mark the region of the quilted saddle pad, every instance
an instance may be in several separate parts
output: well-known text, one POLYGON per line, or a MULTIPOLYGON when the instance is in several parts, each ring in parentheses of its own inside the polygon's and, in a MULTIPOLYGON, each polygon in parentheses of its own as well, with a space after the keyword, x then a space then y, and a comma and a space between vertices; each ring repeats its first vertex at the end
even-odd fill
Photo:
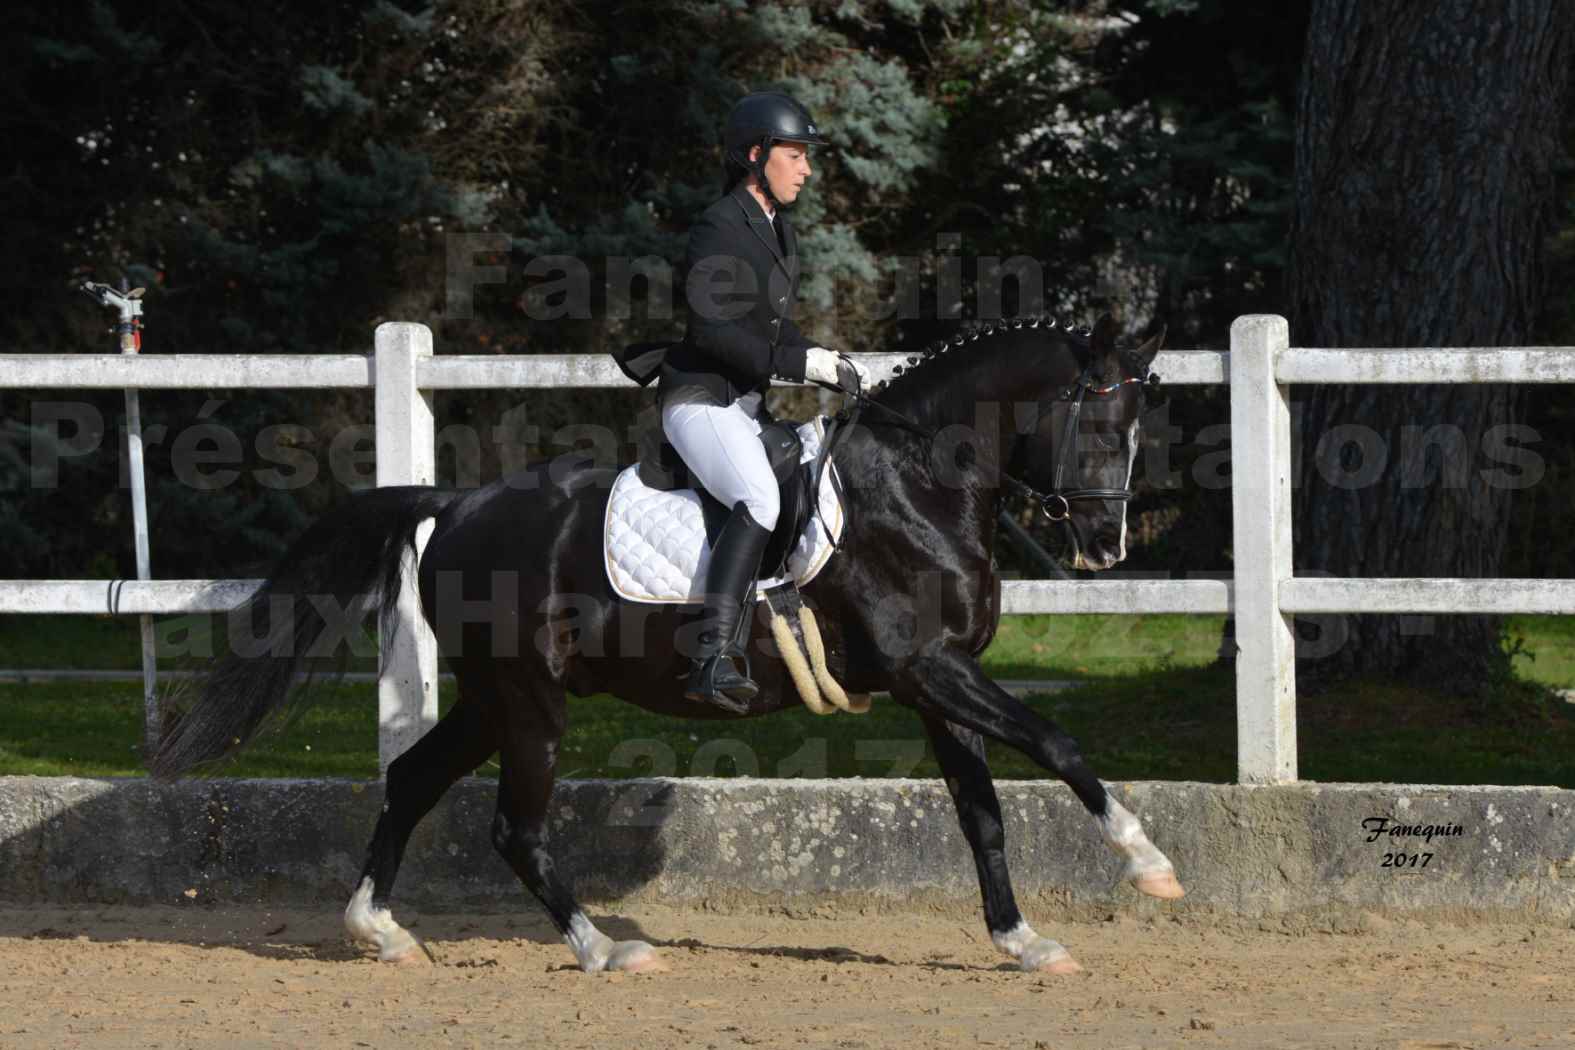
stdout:
MULTIPOLYGON (((692 489, 657 491, 640 482, 637 463, 621 471, 613 483, 604 518, 604 559, 608 579, 615 593, 625 600, 648 603, 699 603, 711 553, 698 494, 692 489)), ((830 557, 833 540, 839 540, 844 526, 844 512, 833 484, 834 466, 823 473, 817 495, 819 515, 812 514, 787 562, 788 577, 758 581, 756 589, 757 600, 766 588, 791 580, 802 586, 814 578, 830 557)), ((825 432, 820 417, 797 428, 803 447, 800 463, 811 461, 818 453, 825 432)))

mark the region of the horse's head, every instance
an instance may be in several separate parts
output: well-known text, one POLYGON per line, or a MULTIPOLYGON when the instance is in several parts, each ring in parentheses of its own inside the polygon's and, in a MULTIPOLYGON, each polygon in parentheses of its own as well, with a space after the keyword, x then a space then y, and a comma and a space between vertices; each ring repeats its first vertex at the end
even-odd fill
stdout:
POLYGON ((1081 369, 1073 381, 1056 386, 1041 403, 1035 432, 1028 438, 1029 483, 1048 495, 1043 504, 1048 518, 1066 523, 1074 546, 1074 568, 1097 571, 1111 568, 1126 556, 1126 509, 1132 472, 1141 443, 1141 419, 1153 360, 1163 344, 1163 330, 1133 351, 1116 348, 1117 324, 1108 316, 1101 318, 1089 337, 1086 355, 1078 355, 1081 369))

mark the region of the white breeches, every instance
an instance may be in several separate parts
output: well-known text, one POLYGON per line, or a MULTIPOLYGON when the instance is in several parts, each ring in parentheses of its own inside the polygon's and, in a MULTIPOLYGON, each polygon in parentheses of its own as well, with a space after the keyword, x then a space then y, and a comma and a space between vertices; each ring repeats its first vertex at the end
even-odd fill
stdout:
POLYGON ((775 528, 780 510, 778 486, 759 436, 761 427, 754 417, 760 403, 760 394, 752 391, 725 408, 704 402, 668 403, 662 410, 663 431, 696 480, 729 510, 742 500, 757 524, 768 531, 775 528))

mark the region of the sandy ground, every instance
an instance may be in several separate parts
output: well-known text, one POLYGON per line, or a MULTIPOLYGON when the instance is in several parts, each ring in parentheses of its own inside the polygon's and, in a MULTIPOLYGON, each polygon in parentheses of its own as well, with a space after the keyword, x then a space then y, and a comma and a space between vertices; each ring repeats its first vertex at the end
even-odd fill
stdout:
POLYGON ((1575 1047, 1575 930, 1499 925, 1455 926, 1367 917, 1343 921, 1214 921, 1166 916, 1038 926, 1067 945, 1087 970, 1070 978, 1020 973, 991 947, 980 923, 953 918, 852 914, 829 920, 765 914, 724 915, 643 907, 635 918, 592 915, 608 934, 659 942, 673 971, 654 975, 586 975, 573 968, 569 952, 536 916, 400 916, 428 941, 438 965, 407 969, 379 963, 341 938, 338 914, 192 907, 0 910, 0 1048, 147 1047, 535 1047, 638 1048, 833 1047, 851 1050, 1013 1048, 1398 1048, 1575 1047))

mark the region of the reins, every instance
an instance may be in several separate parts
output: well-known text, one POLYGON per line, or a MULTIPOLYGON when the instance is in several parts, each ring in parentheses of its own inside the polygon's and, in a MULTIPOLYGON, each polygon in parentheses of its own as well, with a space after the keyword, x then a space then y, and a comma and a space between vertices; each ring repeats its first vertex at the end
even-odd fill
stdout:
MULTIPOLYGON (((994 463, 998 475, 1014 493, 1026 496, 1036 501, 1047 518, 1055 523, 1069 520, 1073 501, 1107 500, 1128 501, 1134 495, 1130 489, 1090 488, 1067 489, 1063 487, 1066 465, 1073 455, 1077 427, 1085 395, 1104 396, 1130 384, 1158 385, 1158 377, 1145 369, 1143 376, 1124 379, 1102 386, 1095 385, 1088 371, 1084 370, 1070 386, 1062 388, 1051 401, 1069 403, 1070 408, 1062 436, 1051 491, 1046 494, 994 463)), ((857 408, 836 417, 836 423, 841 429, 849 426, 865 408, 873 407, 888 416, 888 424, 911 432, 932 443, 938 433, 938 429, 925 427, 910 417, 860 392, 844 392, 856 402, 857 408)), ((1036 408, 1035 430, 1043 414, 1045 401, 1041 400, 1036 408)), ((825 458, 830 458, 829 447, 825 458)))

